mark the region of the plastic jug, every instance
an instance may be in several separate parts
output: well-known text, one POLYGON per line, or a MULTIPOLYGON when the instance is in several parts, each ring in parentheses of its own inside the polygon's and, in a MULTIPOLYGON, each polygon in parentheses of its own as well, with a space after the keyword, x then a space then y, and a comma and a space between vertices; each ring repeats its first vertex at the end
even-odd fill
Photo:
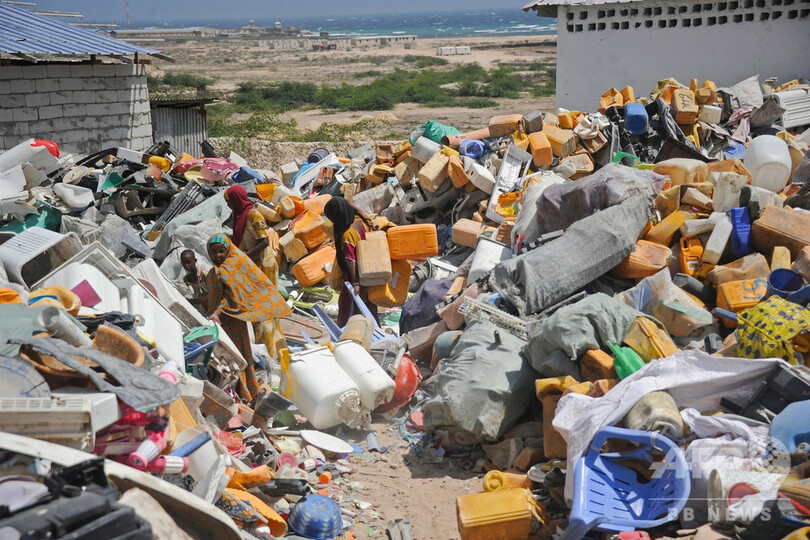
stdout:
POLYGON ((292 272, 295 277, 303 287, 309 287, 319 282, 329 276, 335 263, 335 248, 331 245, 327 245, 307 256, 303 258, 293 266, 292 272))
POLYGON ((534 165, 538 167, 545 167, 549 165, 553 162, 553 157, 551 145, 545 133, 540 131, 529 134, 529 143, 534 165))
POLYGON ((339 337, 339 341, 352 341, 359 344, 364 347, 367 351, 371 350, 373 335, 375 327, 373 320, 363 315, 359 314, 350 317, 347 322, 342 332, 339 337))
POLYGON ((441 153, 435 153, 419 171, 418 176, 420 186, 431 193, 436 191, 444 182, 448 176, 448 167, 449 157, 441 153))
POLYGON ((411 151, 411 155, 422 163, 426 163, 437 153, 441 151, 441 145, 426 137, 420 137, 415 142, 411 151))
POLYGON ((485 237, 479 237, 471 266, 468 275, 468 283, 473 283, 487 274, 500 262, 509 258, 513 255, 510 247, 498 242, 485 237))
POLYGON ((699 238, 695 237, 691 238, 686 238, 682 237, 680 241, 681 250, 679 255, 681 268, 682 273, 692 276, 698 269, 702 261, 703 251, 703 245, 699 238))
POLYGON ((517 488, 459 496, 456 500, 457 521, 461 540, 511 540, 528 538, 531 532, 533 516, 543 523, 542 509, 538 505, 529 489, 517 488))
MULTIPOLYGON (((351 427, 359 425, 362 416, 360 392, 356 383, 338 363, 329 347, 325 346, 299 352, 292 356, 287 348, 280 352, 282 374, 279 389, 280 393, 294 404, 316 429, 325 429, 343 423, 351 427)), ((354 344, 362 350, 360 345, 354 344)))
POLYGON ((787 269, 791 268, 791 255, 789 250, 784 246, 775 246, 773 249, 772 257, 770 266, 771 270, 781 269, 783 268, 787 269))
POLYGON ((680 230, 682 237, 689 238, 711 232, 714 228, 716 224, 726 218, 725 212, 713 212, 708 218, 702 219, 694 219, 686 221, 681 227, 680 230))
POLYGON ((752 239, 756 248, 762 252, 769 252, 777 245, 788 247, 793 257, 798 257, 800 252, 805 246, 810 245, 810 215, 791 210, 787 208, 781 208, 774 206, 766 206, 762 214, 754 223, 752 227, 752 239))
POLYGON ((637 352, 642 359, 646 362, 656 359, 670 356, 679 350, 672 341, 666 331, 659 327, 656 323, 645 317, 637 317, 630 327, 624 338, 624 342, 637 352))
POLYGON ((471 248, 475 248, 478 240, 478 236, 483 232, 484 228, 483 223, 477 222, 463 217, 454 223, 451 230, 452 239, 453 243, 471 248))
POLYGON ((487 168, 477 163, 473 163, 470 172, 469 170, 470 181, 475 187, 488 194, 491 194, 494 188, 496 182, 494 177, 487 168))
POLYGON ((737 174, 742 174, 748 177, 750 184, 751 174, 745 167, 741 159, 727 159, 725 160, 717 161, 708 163, 707 167, 709 171, 709 178, 711 181, 711 174, 717 172, 731 172, 737 174))
POLYGON ((640 135, 646 133, 648 128, 649 120, 646 109, 641 103, 628 103, 625 108, 625 121, 624 126, 631 134, 640 135))
POLYGON ((359 241, 357 247, 357 265, 360 284, 364 286, 382 285, 388 282, 392 276, 392 269, 386 233, 381 231, 373 231, 366 233, 365 239, 359 241))
POLYGON ((693 218, 695 214, 683 210, 679 210, 672 213, 650 229, 645 236, 645 239, 665 246, 669 246, 674 235, 684 223, 693 218))
POLYGON ((709 239, 704 247, 703 258, 703 263, 714 265, 718 263, 725 249, 733 230, 733 225, 727 215, 723 219, 716 224, 709 239))
POLYGON ((726 282, 754 279, 765 279, 771 271, 766 259, 761 253, 752 253, 729 263, 714 267, 708 274, 709 281, 716 287, 726 282))
MULTIPOLYGON (((751 279, 727 282, 722 284, 717 287, 717 307, 736 313, 753 306, 760 302, 766 296, 767 290, 767 279, 751 279)), ((736 327, 736 323, 723 319, 724 324, 729 327, 736 327)))
POLYGON ((582 358, 580 364, 582 377, 587 380, 593 382, 602 379, 616 379, 618 375, 614 367, 614 359, 607 353, 599 349, 587 351, 582 358))
POLYGON ((566 157, 571 154, 576 150, 576 137, 573 131, 564 129, 551 125, 546 125, 543 130, 551 146, 553 155, 561 158, 566 157))
POLYGON ((607 344, 614 356, 614 367, 619 379, 623 379, 627 377, 644 366, 644 361, 631 347, 624 347, 610 343, 607 344))
POLYGON ((459 156, 450 156, 448 163, 448 174, 454 186, 458 188, 462 188, 469 183, 469 176, 464 169, 463 162, 459 156))
POLYGON ((665 300, 653 308, 653 314, 665 327, 672 335, 680 337, 686 337, 693 333, 697 329, 712 325, 713 321, 712 315, 706 310, 694 305, 691 305, 674 300, 665 300))
POLYGON ((359 390, 361 403, 366 410, 372 411, 382 404, 390 400, 393 396, 395 388, 395 383, 386 373, 365 348, 354 341, 342 341, 334 345, 334 357, 337 362, 352 379, 356 383, 359 390))
POLYGON ((673 256, 672 252, 669 248, 658 243, 645 240, 637 240, 635 250, 617 266, 610 272, 615 276, 626 279, 631 278, 639 279, 653 275, 662 269, 668 266, 673 256))
POLYGON ((788 146, 784 141, 773 135, 760 135, 752 140, 745 153, 744 164, 753 177, 752 184, 776 192, 781 191, 787 183, 792 171, 792 162, 788 146))
POLYGON ((742 208, 733 208, 728 211, 729 216, 731 220, 733 228, 732 235, 732 244, 731 251, 734 256, 741 257, 747 254, 751 251, 750 243, 751 227, 748 207, 742 208))
POLYGON ((643 396, 628 412, 623 419, 623 424, 625 428, 637 430, 654 431, 662 434, 674 440, 680 440, 683 436, 684 425, 677 406, 669 393, 665 391, 654 391, 643 396))
POLYGON ((712 173, 710 176, 711 182, 715 184, 715 190, 713 198, 713 208, 715 212, 725 212, 732 208, 740 206, 740 194, 743 187, 747 184, 748 180, 747 176, 734 173, 723 172, 719 173, 712 173))
POLYGON ((392 278, 386 283, 382 285, 377 285, 369 287, 368 292, 369 301, 380 307, 388 308, 400 306, 406 301, 409 287, 411 272, 411 264, 406 260, 391 260, 392 272, 392 278))
POLYGON ((532 482, 525 473, 521 474, 492 470, 487 473, 483 480, 483 490, 486 492, 518 488, 525 488, 530 489, 532 486, 532 482))
POLYGON ((311 211, 307 210, 302 214, 291 224, 291 228, 296 238, 302 241, 308 249, 312 249, 320 245, 329 238, 323 228, 325 220, 322 216, 311 211))
POLYGON ((686 184, 699 183, 708 181, 709 174, 707 165, 703 162, 695 159, 679 158, 673 158, 655 164, 653 169, 656 173, 671 177, 669 178, 673 186, 686 184))
POLYGON ((422 259, 436 255, 439 251, 436 228, 435 224, 415 224, 411 225, 398 226, 388 229, 387 237, 390 255, 393 260, 422 259))

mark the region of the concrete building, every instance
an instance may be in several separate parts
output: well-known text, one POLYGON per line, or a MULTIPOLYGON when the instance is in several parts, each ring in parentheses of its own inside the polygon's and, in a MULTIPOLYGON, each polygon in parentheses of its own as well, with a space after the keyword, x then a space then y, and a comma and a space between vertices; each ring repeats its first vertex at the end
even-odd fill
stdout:
POLYGON ((415 43, 417 39, 417 35, 406 35, 375 36, 357 36, 351 38, 351 45, 357 47, 375 47, 398 44, 415 43))
POLYGON ((0 150, 8 149, 28 138, 51 139, 67 152, 86 153, 113 146, 123 146, 142 151, 152 144, 152 128, 145 66, 139 63, 141 54, 159 55, 158 51, 140 47, 33 13, 12 5, 0 3, 0 10, 5 22, 11 21, 0 43, 0 150))
POLYGON ((598 95, 612 87, 633 86, 637 96, 649 93, 658 80, 672 76, 684 84, 693 78, 713 80, 718 86, 728 86, 757 73, 764 79, 774 75, 782 82, 810 75, 810 0, 634 0, 619 2, 615 0, 535 0, 524 7, 524 11, 535 10, 539 16, 556 17, 558 22, 557 67, 557 105, 568 109, 593 110, 598 106, 598 95))

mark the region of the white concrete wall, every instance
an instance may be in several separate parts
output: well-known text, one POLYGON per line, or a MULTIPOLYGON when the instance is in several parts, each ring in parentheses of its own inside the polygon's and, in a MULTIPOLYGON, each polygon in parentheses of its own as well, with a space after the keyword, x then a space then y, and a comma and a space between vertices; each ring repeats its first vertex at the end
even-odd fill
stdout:
POLYGON ((0 66, 0 150, 5 150, 28 138, 51 139, 67 152, 88 153, 112 146, 123 146, 142 151, 152 144, 151 119, 145 65, 36 64, 0 66))
POLYGON ((558 7, 557 106, 589 112, 597 108, 599 96, 610 87, 634 86, 636 96, 649 94, 657 81, 672 76, 685 85, 693 78, 713 80, 718 86, 729 86, 752 75, 759 74, 762 80, 775 75, 783 82, 796 78, 810 77, 810 0, 714 0, 701 2, 658 0, 594 6, 562 6, 558 7))

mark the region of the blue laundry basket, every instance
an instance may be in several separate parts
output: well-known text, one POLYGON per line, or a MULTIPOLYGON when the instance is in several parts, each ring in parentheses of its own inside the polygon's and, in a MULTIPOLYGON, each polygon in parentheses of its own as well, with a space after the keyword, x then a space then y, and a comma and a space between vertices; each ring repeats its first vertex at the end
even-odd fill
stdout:
POLYGON ((593 528, 604 531, 618 532, 652 528, 673 520, 683 508, 689 496, 691 485, 689 469, 684 454, 676 444, 665 436, 652 432, 611 427, 604 427, 596 434, 587 454, 578 461, 575 471, 575 494, 568 527, 562 536, 562 540, 579 540, 593 528), (639 481, 637 472, 618 462, 630 458, 645 459, 653 463, 650 453, 655 448, 662 450, 666 456, 663 462, 654 463, 655 473, 650 481, 645 483, 639 481), (601 449, 607 439, 623 440, 640 444, 636 450, 622 452, 602 453, 601 449))

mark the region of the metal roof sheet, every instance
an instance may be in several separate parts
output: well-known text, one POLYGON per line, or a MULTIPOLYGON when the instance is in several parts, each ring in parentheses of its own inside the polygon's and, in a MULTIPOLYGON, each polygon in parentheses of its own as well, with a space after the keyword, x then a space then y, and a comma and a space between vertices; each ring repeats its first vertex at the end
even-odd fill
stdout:
POLYGON ((160 51, 137 46, 84 28, 78 27, 7 4, 0 2, 0 53, 92 54, 120 54, 125 55, 137 53, 146 54, 154 54, 160 51))

